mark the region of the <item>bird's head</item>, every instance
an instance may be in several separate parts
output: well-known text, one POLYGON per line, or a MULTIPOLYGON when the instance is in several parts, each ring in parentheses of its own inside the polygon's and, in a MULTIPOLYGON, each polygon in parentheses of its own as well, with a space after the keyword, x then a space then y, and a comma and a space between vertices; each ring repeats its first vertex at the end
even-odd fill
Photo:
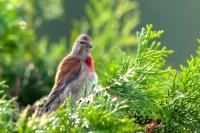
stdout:
POLYGON ((81 34, 76 40, 72 49, 72 50, 71 54, 75 56, 82 57, 80 58, 85 58, 90 55, 90 49, 92 48, 92 44, 91 39, 87 34, 81 34))

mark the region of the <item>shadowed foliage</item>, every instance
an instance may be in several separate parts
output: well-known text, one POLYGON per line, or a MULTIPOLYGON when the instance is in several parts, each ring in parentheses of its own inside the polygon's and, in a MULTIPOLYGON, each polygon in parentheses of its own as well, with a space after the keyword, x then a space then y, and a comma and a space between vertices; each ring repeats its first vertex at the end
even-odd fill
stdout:
MULTIPOLYGON (((200 105, 199 101, 200 93, 199 89, 200 83, 200 49, 197 49, 197 54, 189 59, 186 66, 180 65, 180 71, 176 70, 166 64, 167 57, 174 52, 167 49, 159 40, 164 31, 154 31, 152 25, 148 25, 135 35, 133 31, 138 22, 138 7, 136 1, 126 0, 93 0, 89 1, 85 8, 86 17, 81 20, 75 20, 71 32, 71 39, 67 41, 69 45, 65 46, 65 39, 61 38, 60 42, 53 43, 49 44, 48 38, 41 36, 39 40, 36 36, 35 30, 42 22, 54 19, 62 14, 62 1, 44 0, 45 1, 33 0, 22 2, 18 0, 0 0, 0 97, 0 133, 35 133, 44 132, 57 133, 70 132, 74 133, 81 132, 115 133, 138 132, 152 131, 157 132, 200 132, 200 105), (93 39, 94 47, 93 55, 95 59, 95 64, 96 70, 99 76, 99 86, 89 95, 73 105, 70 96, 60 108, 47 116, 37 117, 38 109, 36 106, 27 106, 43 96, 48 94, 52 86, 55 72, 58 62, 69 52, 75 38, 82 32, 89 33, 93 39), (29 113, 33 107, 35 112, 29 113)), ((38 100, 39 103, 43 100, 38 100)))

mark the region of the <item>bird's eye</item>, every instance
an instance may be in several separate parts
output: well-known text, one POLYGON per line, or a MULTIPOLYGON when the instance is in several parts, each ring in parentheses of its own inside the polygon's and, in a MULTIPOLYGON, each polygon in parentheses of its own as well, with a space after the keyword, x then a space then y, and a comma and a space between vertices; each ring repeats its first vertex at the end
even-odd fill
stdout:
POLYGON ((80 41, 80 44, 85 44, 85 42, 84 41, 80 41))

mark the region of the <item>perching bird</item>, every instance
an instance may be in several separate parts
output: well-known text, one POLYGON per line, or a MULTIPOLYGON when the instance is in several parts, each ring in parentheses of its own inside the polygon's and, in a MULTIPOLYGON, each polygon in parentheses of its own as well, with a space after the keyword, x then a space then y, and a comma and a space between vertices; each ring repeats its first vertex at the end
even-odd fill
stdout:
POLYGON ((61 104, 62 104, 69 95, 71 95, 72 101, 74 102, 78 101, 81 97, 83 97, 89 93, 90 93, 93 88, 97 83, 97 75, 94 68, 93 59, 90 53, 90 51, 93 45, 92 44, 91 39, 88 35, 84 34, 83 34, 79 36, 75 42, 73 47, 71 53, 65 57, 64 58, 59 65, 56 74, 55 79, 55 83, 49 95, 47 103, 45 104, 39 113, 40 116, 44 112, 48 114, 54 110, 61 104))

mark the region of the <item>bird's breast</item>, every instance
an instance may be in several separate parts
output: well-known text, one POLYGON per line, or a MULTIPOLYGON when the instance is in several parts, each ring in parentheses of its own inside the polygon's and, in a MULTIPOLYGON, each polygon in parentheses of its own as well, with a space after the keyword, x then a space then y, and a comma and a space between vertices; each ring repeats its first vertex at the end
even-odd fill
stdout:
POLYGON ((97 79, 98 79, 97 75, 95 71, 91 71, 90 67, 89 69, 87 65, 88 64, 83 64, 83 68, 82 69, 80 78, 81 78, 83 82, 82 81, 82 86, 80 91, 79 93, 79 97, 84 97, 91 93, 94 89, 96 84, 97 84, 97 79))
POLYGON ((95 72, 95 70, 93 62, 93 58, 90 56, 88 56, 85 61, 86 62, 84 62, 87 67, 87 69, 91 72, 95 72))
POLYGON ((75 100, 73 101, 78 101, 79 99, 84 97, 91 93, 94 89, 94 88, 97 83, 97 75, 95 71, 92 71, 90 70, 85 62, 82 62, 82 66, 81 71, 79 77, 75 80, 66 88, 64 89, 66 90, 64 96, 68 95, 69 91, 71 92, 72 96, 72 98, 75 100))

